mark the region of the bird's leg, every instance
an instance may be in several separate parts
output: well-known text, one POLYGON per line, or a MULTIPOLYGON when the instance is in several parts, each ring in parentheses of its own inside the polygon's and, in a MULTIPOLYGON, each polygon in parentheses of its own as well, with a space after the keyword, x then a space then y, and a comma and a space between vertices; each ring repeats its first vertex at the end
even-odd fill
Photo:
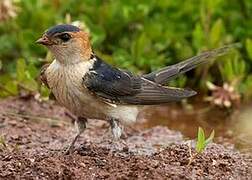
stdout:
POLYGON ((112 133, 114 140, 119 140, 122 134, 122 129, 119 125, 119 123, 118 119, 112 118, 111 118, 109 122, 110 124, 112 133))
POLYGON ((129 149, 127 144, 125 140, 121 139, 120 139, 122 135, 123 131, 124 130, 120 127, 120 123, 118 119, 111 118, 109 122, 110 122, 111 129, 114 141, 115 139, 116 141, 117 142, 112 142, 112 144, 111 148, 113 149, 117 149, 121 150, 125 149, 129 149))
POLYGON ((74 146, 75 143, 80 136, 83 132, 85 130, 86 126, 87 119, 82 117, 78 117, 75 121, 75 125, 77 126, 77 130, 78 130, 76 135, 75 135, 73 139, 66 150, 65 153, 66 154, 72 153, 74 146))

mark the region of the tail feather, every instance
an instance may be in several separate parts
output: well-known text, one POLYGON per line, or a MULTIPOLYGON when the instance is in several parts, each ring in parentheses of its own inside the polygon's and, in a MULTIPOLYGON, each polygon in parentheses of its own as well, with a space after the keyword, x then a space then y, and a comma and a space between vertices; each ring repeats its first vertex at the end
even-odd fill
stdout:
POLYGON ((145 79, 142 79, 142 82, 141 91, 136 94, 133 96, 127 96, 121 97, 121 100, 127 104, 142 105, 154 105, 167 103, 177 101, 193 96, 197 94, 195 91, 188 89, 177 88, 171 87, 162 86, 160 85, 145 79))
POLYGON ((204 52, 203 53, 193 57, 181 62, 174 65, 168 66, 161 69, 145 75, 143 75, 144 78, 152 81, 159 84, 163 84, 179 75, 184 73, 193 69, 199 65, 203 64, 216 57, 221 56, 225 54, 231 50, 232 48, 237 47, 237 43, 235 44, 233 44, 225 46, 212 50, 204 52))

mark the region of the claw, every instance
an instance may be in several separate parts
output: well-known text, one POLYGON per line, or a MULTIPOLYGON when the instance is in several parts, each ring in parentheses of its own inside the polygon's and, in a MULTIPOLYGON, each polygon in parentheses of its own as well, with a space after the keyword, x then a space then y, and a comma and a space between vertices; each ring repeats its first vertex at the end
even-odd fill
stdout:
POLYGON ((70 154, 74 152, 74 147, 75 143, 78 139, 84 130, 85 130, 86 126, 86 122, 87 120, 85 118, 79 117, 78 118, 75 122, 77 126, 78 130, 78 132, 74 137, 70 144, 64 148, 63 149, 63 154, 66 155, 70 154))
POLYGON ((74 148, 72 147, 75 147, 70 145, 65 147, 64 147, 62 151, 63 156, 64 155, 68 155, 73 153, 74 152, 74 148))

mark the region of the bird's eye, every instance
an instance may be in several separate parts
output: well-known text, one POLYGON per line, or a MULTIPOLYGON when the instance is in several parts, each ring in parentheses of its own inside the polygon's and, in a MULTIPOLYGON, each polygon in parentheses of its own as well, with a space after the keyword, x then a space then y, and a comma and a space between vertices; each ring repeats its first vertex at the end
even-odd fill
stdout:
POLYGON ((60 34, 58 37, 64 42, 66 42, 71 39, 71 36, 69 34, 65 33, 64 34, 60 34))

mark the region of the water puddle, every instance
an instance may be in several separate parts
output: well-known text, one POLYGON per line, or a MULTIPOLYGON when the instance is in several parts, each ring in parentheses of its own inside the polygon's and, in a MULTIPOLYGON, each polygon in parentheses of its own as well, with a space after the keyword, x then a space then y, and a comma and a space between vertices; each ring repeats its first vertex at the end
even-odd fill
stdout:
POLYGON ((231 113, 221 109, 212 108, 205 104, 197 104, 192 107, 188 107, 184 108, 178 105, 154 106, 150 107, 146 107, 141 114, 139 119, 143 122, 144 127, 148 128, 160 125, 166 126, 170 129, 180 131, 187 139, 193 139, 197 136, 197 132, 199 125, 206 131, 207 137, 214 128, 215 132, 215 142, 219 143, 226 144, 233 146, 243 152, 247 152, 252 154, 252 105, 245 106, 236 111, 231 113))

